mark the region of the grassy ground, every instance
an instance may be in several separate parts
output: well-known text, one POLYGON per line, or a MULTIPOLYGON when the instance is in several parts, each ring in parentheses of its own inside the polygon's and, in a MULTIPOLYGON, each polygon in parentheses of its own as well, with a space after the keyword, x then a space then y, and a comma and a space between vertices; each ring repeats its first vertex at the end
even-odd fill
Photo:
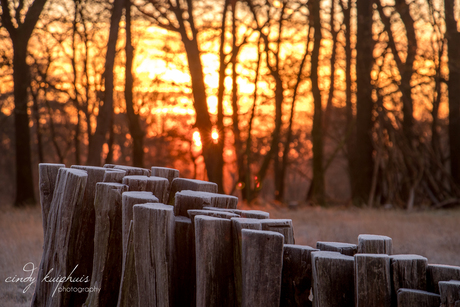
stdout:
MULTIPOLYGON (((317 241, 332 241, 356 243, 359 234, 373 234, 386 235, 393 238, 393 253, 405 253, 418 254, 427 257, 430 263, 436 263, 460 265, 460 237, 458 233, 460 218, 460 209, 441 211, 425 211, 408 213, 404 211, 391 210, 349 209, 333 209, 308 208, 291 211, 287 209, 269 209, 272 218, 289 218, 293 220, 296 243, 314 246, 317 241)), ((43 236, 40 208, 14 209, 8 206, 0 205, 0 306, 29 306, 34 290, 34 285, 26 293, 22 293, 28 283, 8 283, 4 281, 8 277, 28 277, 28 273, 23 272, 24 265, 30 262, 34 262, 35 268, 39 266, 42 252, 43 236)))

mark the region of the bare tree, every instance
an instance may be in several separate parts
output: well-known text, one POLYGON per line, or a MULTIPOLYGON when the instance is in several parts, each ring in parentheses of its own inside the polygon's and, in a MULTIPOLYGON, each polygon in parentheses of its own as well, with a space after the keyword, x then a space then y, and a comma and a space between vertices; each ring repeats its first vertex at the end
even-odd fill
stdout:
POLYGON ((372 34, 373 24, 373 0, 357 0, 357 9, 356 60, 357 88, 356 119, 356 146, 353 152, 354 162, 351 168, 351 179, 352 193, 355 203, 362 204, 367 202, 371 186, 373 167, 373 145, 372 136, 374 103, 372 97, 373 86, 371 82, 371 71, 373 67, 374 61, 373 55, 374 41, 372 34))
POLYGON ((446 27, 445 37, 446 37, 448 48, 448 56, 449 78, 447 83, 449 92, 449 136, 450 154, 451 174, 457 184, 460 184, 460 117, 460 52, 460 33, 458 30, 458 23, 455 17, 455 0, 445 0, 444 3, 446 27))
POLYGON ((89 145, 87 165, 101 166, 101 157, 103 145, 107 140, 107 134, 110 132, 111 118, 113 111, 113 95, 114 79, 113 72, 116 53, 116 45, 119 29, 119 23, 121 18, 124 5, 124 0, 114 0, 111 18, 109 36, 107 46, 105 67, 105 71, 103 75, 104 83, 104 97, 103 102, 99 107, 96 130, 89 145))
POLYGON ((2 10, 0 17, 3 25, 7 30, 13 45, 13 64, 14 96, 15 106, 14 111, 15 123, 16 175, 16 198, 14 202, 14 206, 22 206, 35 203, 32 172, 29 122, 28 109, 27 105, 28 101, 28 87, 30 83, 29 67, 26 61, 28 43, 45 4, 47 0, 34 0, 26 10, 27 3, 22 0, 18 1, 2 0, 1 5, 2 10))

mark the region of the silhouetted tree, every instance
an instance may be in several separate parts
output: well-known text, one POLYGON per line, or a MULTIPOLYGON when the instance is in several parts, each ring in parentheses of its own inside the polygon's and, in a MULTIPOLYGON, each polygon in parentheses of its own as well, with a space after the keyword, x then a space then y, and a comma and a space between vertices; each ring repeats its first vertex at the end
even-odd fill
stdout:
POLYGON ((26 61, 28 43, 34 29, 47 0, 35 0, 26 8, 27 3, 24 1, 19 1, 1 0, 1 6, 2 10, 0 16, 2 24, 8 31, 13 47, 13 62, 14 100, 15 106, 14 110, 15 126, 16 173, 16 198, 14 202, 14 206, 23 206, 27 204, 34 204, 35 200, 31 160, 31 152, 29 122, 28 109, 28 89, 30 82, 29 66, 26 61))

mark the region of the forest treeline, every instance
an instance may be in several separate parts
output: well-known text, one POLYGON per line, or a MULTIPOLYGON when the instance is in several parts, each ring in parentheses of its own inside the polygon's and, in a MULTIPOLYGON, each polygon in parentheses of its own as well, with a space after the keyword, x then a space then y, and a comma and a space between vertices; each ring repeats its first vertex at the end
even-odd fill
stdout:
POLYGON ((180 168, 184 175, 216 182, 221 192, 237 194, 249 203, 260 195, 283 202, 298 201, 324 205, 341 199, 358 205, 377 206, 388 204, 408 209, 418 206, 443 207, 460 203, 460 54, 459 9, 454 0, 160 0, 33 0, 1 0, 0 25, 0 144, 3 192, 15 192, 15 206, 35 203, 36 165, 43 162, 96 165, 115 163, 145 167, 156 165, 180 168))

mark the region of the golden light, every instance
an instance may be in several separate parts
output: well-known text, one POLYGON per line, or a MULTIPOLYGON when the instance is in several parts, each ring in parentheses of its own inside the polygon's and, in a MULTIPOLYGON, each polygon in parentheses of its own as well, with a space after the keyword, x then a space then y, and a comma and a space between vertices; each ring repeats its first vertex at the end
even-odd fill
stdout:
POLYGON ((198 131, 194 131, 193 134, 192 138, 193 142, 193 145, 199 149, 202 147, 201 137, 199 132, 198 131))
POLYGON ((211 136, 214 143, 217 143, 219 138, 219 136, 218 132, 214 127, 211 135, 211 136))

